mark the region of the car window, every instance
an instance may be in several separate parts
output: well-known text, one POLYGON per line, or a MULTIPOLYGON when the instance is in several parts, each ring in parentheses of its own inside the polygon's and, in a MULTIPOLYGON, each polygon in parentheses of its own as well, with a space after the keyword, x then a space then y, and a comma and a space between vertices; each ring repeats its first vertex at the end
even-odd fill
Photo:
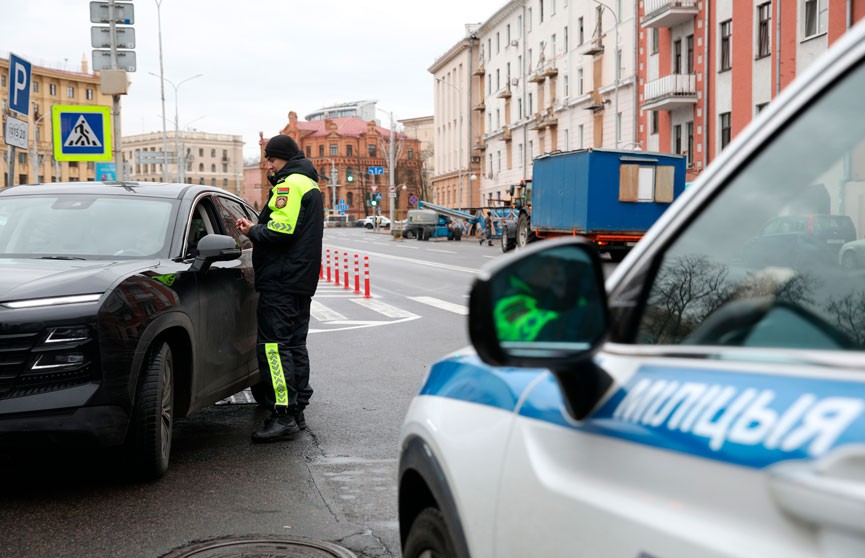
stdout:
POLYGON ((205 235, 214 233, 218 231, 213 222, 208 210, 209 202, 205 199, 197 202, 191 215, 186 237, 187 241, 187 246, 184 252, 187 258, 194 258, 197 254, 197 244, 205 235))
POLYGON ((100 196, 79 194, 57 195, 10 196, 0 199, 0 215, 8 216, 0 232, 0 254, 6 256, 37 257, 126 258, 160 256, 166 252, 175 204, 172 200, 126 196, 100 196))
POLYGON ((252 249, 252 244, 249 238, 241 233, 235 224, 239 218, 248 219, 247 213, 239 202, 220 196, 216 198, 219 217, 224 231, 238 241, 242 249, 252 249))
POLYGON ((636 339, 639 343, 725 345, 757 347, 861 350, 865 339, 865 270, 855 267, 848 269, 839 265, 844 243, 853 240, 865 230, 865 106, 861 99, 865 84, 865 67, 861 64, 804 110, 739 172, 677 237, 663 254, 638 325, 636 339), (846 232, 843 236, 815 233, 839 223, 846 232), (767 226, 772 220, 786 217, 787 226, 767 226), (769 230, 790 233, 768 235, 769 230))

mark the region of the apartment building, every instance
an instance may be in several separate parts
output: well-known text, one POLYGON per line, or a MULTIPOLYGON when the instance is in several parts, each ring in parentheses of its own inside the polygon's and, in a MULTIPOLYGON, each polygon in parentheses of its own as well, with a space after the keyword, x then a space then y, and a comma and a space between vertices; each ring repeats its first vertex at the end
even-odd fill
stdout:
POLYGON ((555 151, 588 148, 636 149, 684 154, 688 159, 688 180, 693 180, 758 113, 853 24, 865 16, 865 0, 554 0, 511 0, 480 25, 467 25, 465 36, 428 68, 433 77, 436 173, 433 182, 437 200, 448 206, 480 207, 507 200, 509 185, 531 178, 533 158, 555 151), (458 191, 474 192, 464 177, 479 175, 477 194, 459 196, 458 191))
POLYGON ((643 0, 639 5, 639 143, 647 149, 684 154, 688 157, 689 179, 695 178, 780 92, 848 29, 865 15, 865 2, 857 0, 727 0, 712 2, 693 0, 643 0))
MULTIPOLYGON (((29 117, 29 150, 7 146, 2 160, 3 176, 2 188, 7 186, 11 166, 9 158, 14 158, 13 185, 59 181, 95 181, 95 166, 93 162, 59 162, 54 160, 51 106, 56 105, 83 105, 112 106, 111 95, 103 95, 100 90, 100 76, 89 72, 87 59, 82 58, 78 71, 65 69, 65 65, 56 68, 40 65, 31 60, 31 111, 29 117)), ((0 95, 4 125, 8 109, 8 93, 9 57, 0 57, 0 95)))
POLYGON ((240 135, 221 134, 198 131, 169 132, 165 137, 160 131, 123 137, 122 152, 127 171, 126 176, 129 180, 157 182, 165 181, 216 186, 242 196, 244 183, 243 168, 243 141, 240 135), (164 151, 170 154, 168 159, 161 159, 164 151), (178 153, 180 158, 173 158, 173 153, 178 153), (163 176, 163 165, 165 165, 165 176, 163 176))

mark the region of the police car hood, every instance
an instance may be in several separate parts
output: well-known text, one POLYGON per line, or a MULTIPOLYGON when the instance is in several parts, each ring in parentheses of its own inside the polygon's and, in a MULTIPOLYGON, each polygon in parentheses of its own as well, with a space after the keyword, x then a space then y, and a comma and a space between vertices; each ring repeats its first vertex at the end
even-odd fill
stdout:
POLYGON ((7 302, 19 300, 98 293, 104 292, 124 277, 155 265, 156 260, 119 261, 0 258, 0 302, 7 302))

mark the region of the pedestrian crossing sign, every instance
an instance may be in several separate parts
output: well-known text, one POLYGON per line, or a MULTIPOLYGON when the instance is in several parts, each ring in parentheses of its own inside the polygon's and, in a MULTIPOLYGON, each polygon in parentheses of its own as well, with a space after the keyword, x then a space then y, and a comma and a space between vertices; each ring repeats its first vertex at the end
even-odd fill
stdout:
POLYGON ((113 160, 110 111, 110 107, 104 106, 77 106, 55 105, 52 108, 52 124, 54 155, 54 159, 58 161, 109 161, 113 160))

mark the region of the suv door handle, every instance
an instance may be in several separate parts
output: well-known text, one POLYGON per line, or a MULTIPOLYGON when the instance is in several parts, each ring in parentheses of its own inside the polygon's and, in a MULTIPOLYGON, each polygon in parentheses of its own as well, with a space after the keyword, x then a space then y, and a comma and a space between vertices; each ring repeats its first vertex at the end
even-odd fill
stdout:
POLYGON ((850 534, 855 534, 865 553, 865 455, 865 446, 855 446, 840 449, 817 461, 794 461, 781 463, 771 468, 769 475, 769 490, 779 507, 796 518, 834 530, 840 529, 850 534))

